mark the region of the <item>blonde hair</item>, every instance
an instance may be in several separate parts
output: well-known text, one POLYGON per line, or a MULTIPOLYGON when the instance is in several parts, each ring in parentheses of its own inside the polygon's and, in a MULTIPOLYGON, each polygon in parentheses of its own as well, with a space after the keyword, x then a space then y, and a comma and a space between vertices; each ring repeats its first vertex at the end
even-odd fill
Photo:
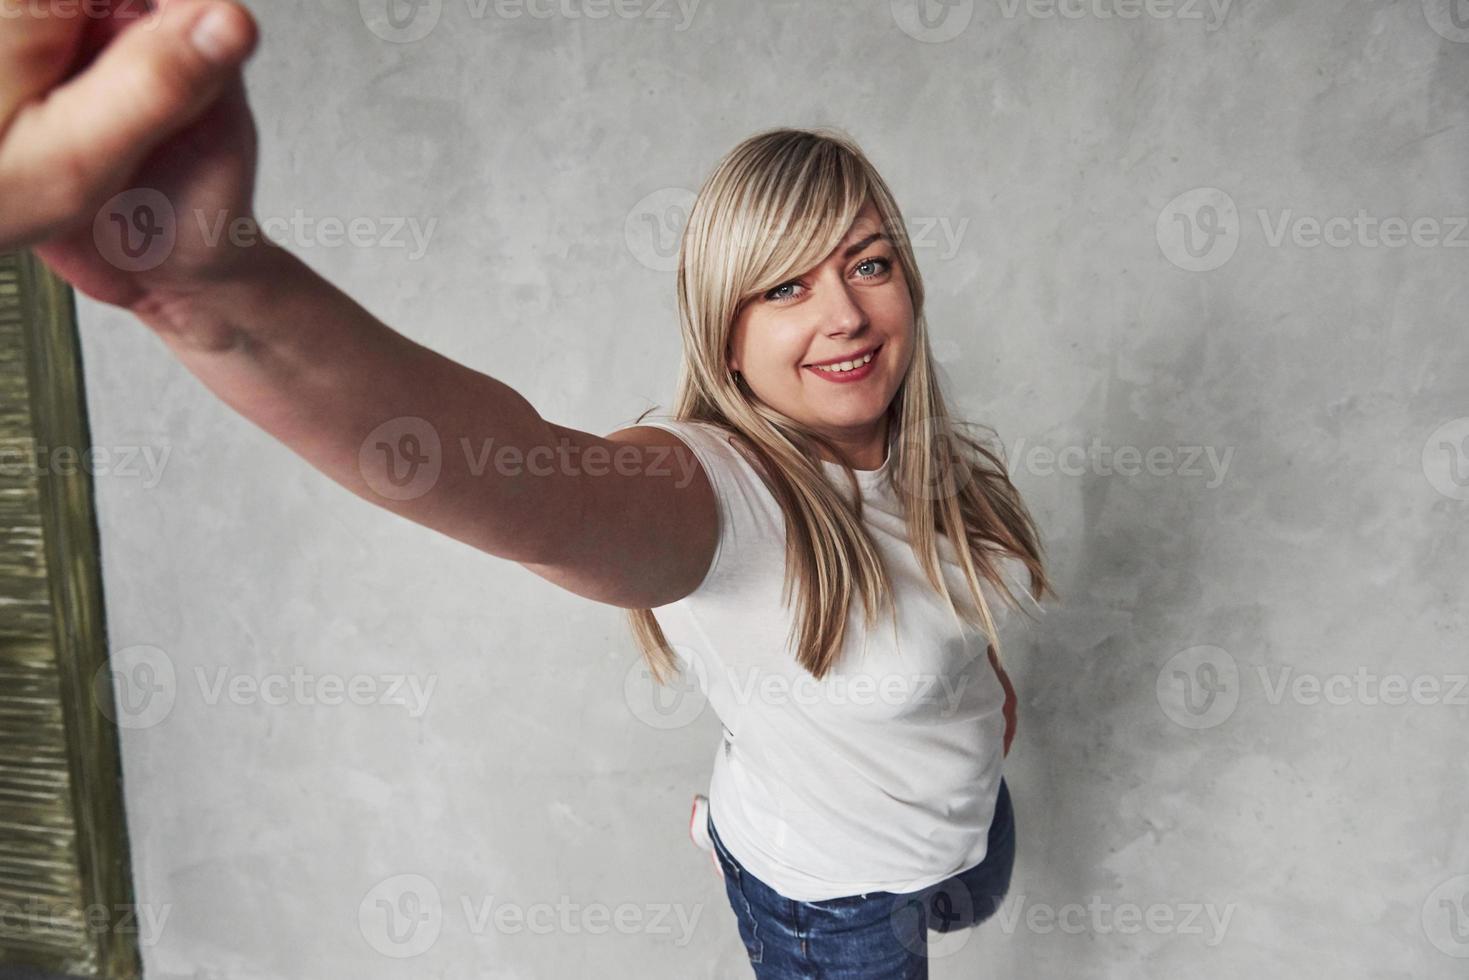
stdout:
MULTIPOLYGON (((678 419, 711 423, 740 436, 786 518, 785 604, 795 587, 798 597, 791 635, 798 662, 818 680, 824 677, 843 650, 850 603, 860 597, 869 629, 892 605, 888 576, 861 520, 861 495, 842 496, 827 477, 813 448, 823 445, 857 486, 844 453, 819 433, 754 398, 747 386, 729 370, 726 356, 734 324, 745 302, 813 268, 841 242, 867 200, 872 199, 899 259, 911 298, 915 328, 911 366, 888 407, 888 479, 903 504, 910 543, 930 583, 956 617, 983 629, 1000 655, 998 633, 979 579, 997 585, 1009 606, 1020 607, 998 571, 997 560, 1012 555, 1028 568, 1035 600, 1054 592, 1046 578, 1037 531, 998 455, 957 430, 936 377, 923 308, 923 285, 899 208, 884 180, 852 140, 836 130, 777 128, 754 134, 721 159, 696 196, 681 242, 676 283, 684 354, 673 415, 678 419), (938 535, 966 543, 953 551, 967 582, 970 602, 962 604, 950 593, 941 570, 938 535)), ((679 665, 650 609, 628 609, 626 615, 653 679, 664 685, 679 665)))

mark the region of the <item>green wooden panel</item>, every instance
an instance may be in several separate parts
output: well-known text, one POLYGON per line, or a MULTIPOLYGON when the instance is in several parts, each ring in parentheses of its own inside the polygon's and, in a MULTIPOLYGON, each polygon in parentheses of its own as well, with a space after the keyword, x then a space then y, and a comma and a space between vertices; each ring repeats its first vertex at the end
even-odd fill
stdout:
POLYGON ((72 294, 68 286, 27 253, 0 253, 0 963, 23 964, 80 976, 133 980, 141 975, 123 815, 116 730, 96 705, 96 697, 110 697, 96 532, 90 475, 81 467, 56 468, 40 465, 56 447, 74 447, 79 455, 89 444, 72 294))

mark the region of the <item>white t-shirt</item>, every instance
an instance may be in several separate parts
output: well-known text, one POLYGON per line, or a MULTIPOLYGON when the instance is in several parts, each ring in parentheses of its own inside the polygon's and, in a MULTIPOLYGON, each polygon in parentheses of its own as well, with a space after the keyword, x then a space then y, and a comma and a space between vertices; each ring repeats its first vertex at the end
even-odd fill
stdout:
MULTIPOLYGON (((885 483, 888 467, 856 472, 863 498, 864 521, 892 583, 897 618, 881 617, 873 631, 865 631, 860 600, 851 604, 846 642, 840 658, 820 682, 798 664, 788 639, 793 613, 782 604, 785 546, 783 513, 753 466, 713 424, 664 417, 639 422, 673 431, 692 447, 717 494, 720 526, 716 555, 700 586, 689 596, 651 610, 692 683, 694 678, 724 725, 708 792, 713 821, 730 852, 751 873, 787 898, 808 902, 876 891, 911 893, 983 861, 1002 771, 1004 690, 987 658, 988 639, 982 631, 956 619, 925 578, 908 542, 900 501, 885 483)), ((968 605, 967 588, 947 537, 938 538, 946 583, 961 605, 968 605)), ((1004 578, 1021 602, 1034 603, 1024 565, 1012 558, 1004 563, 1004 578)), ((985 596, 998 623, 1009 611, 986 581, 985 596)), ((821 461, 840 492, 849 490, 841 466, 821 461)))

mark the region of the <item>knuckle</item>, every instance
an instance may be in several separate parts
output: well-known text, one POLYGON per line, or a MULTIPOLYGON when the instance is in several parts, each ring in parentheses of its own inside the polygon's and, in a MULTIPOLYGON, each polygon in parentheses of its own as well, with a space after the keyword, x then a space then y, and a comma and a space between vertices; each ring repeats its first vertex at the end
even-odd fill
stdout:
POLYGON ((137 105, 150 116, 164 118, 188 101, 198 81, 198 74, 186 60, 171 52, 160 51, 131 63, 131 73, 127 83, 131 95, 139 100, 137 105))

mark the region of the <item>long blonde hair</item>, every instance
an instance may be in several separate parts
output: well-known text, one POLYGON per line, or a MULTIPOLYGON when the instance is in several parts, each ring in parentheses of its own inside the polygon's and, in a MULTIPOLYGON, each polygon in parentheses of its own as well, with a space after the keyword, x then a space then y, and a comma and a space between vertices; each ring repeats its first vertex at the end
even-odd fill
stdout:
MULTIPOLYGON (((830 482, 813 450, 819 444, 835 457, 856 487, 846 455, 819 433, 763 403, 729 370, 726 356, 734 324, 745 302, 819 265, 842 240, 866 201, 872 199, 900 261, 912 301, 915 330, 911 366, 888 407, 888 477, 904 508, 910 543, 931 584, 957 618, 983 629, 1001 655, 995 623, 980 586, 981 577, 998 587, 1008 605, 1020 607, 997 568, 999 558, 1019 558, 1029 571, 1034 599, 1054 592, 1046 578, 1039 535, 999 456, 953 423, 935 373, 923 308, 924 288, 900 211, 887 185, 853 140, 836 130, 777 128, 754 134, 730 151, 707 178, 696 198, 680 243, 677 286, 684 355, 673 414, 676 419, 707 422, 739 435, 784 514, 786 530, 785 603, 795 587, 798 600, 791 631, 798 662, 817 679, 823 678, 842 651, 851 601, 861 598, 868 628, 892 606, 888 576, 861 520, 861 495, 842 496, 830 482), (956 602, 942 575, 938 534, 967 545, 953 550, 968 584, 969 603, 956 602)), ((678 669, 677 661, 650 609, 628 609, 626 615, 653 679, 664 685, 678 669)))

